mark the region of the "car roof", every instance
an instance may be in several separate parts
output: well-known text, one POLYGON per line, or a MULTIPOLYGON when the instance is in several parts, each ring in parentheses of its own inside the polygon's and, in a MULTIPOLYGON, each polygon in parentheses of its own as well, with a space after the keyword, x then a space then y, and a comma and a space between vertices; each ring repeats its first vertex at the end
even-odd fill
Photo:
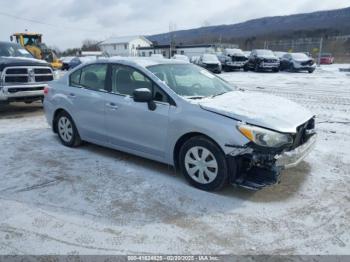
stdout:
POLYGON ((141 67, 145 68, 149 66, 159 65, 166 64, 189 64, 189 62, 171 59, 160 58, 154 57, 113 57, 109 58, 100 58, 93 61, 91 61, 87 64, 99 62, 116 63, 121 63, 129 65, 135 65, 135 64, 141 67))

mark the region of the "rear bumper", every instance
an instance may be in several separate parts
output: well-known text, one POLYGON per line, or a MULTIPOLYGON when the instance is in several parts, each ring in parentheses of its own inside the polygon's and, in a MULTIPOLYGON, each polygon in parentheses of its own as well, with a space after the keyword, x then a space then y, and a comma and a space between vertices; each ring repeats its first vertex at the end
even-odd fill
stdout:
POLYGON ((16 85, 6 86, 0 87, 0 101, 7 101, 11 102, 16 101, 33 101, 42 99, 44 96, 43 90, 46 85, 44 84, 39 84, 35 85, 16 85))

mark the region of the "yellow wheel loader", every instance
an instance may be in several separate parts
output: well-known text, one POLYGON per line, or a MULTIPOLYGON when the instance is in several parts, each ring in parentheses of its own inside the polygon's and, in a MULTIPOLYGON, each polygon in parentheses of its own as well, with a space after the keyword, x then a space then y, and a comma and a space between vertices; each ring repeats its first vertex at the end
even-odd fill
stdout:
POLYGON ((29 52, 37 59, 46 60, 55 69, 61 69, 62 65, 62 63, 58 58, 55 52, 47 47, 46 44, 42 43, 42 34, 32 33, 26 32, 24 33, 16 33, 11 36, 11 41, 15 40, 16 42, 22 46, 29 52))

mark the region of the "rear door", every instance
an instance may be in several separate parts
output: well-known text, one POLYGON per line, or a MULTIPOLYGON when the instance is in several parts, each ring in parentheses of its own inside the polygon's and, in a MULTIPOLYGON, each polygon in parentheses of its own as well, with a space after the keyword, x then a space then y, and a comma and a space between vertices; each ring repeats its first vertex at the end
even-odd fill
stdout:
POLYGON ((170 107, 167 94, 163 91, 145 75, 143 73, 132 67, 117 64, 111 66, 111 91, 106 102, 106 129, 108 133, 109 141, 113 146, 128 152, 134 153, 161 161, 165 156, 165 152, 168 130, 168 117, 170 107), (156 105, 156 109, 152 111, 148 108, 148 104, 144 103, 134 102, 133 97, 134 90, 139 88, 147 88, 152 91, 156 105))
POLYGON ((106 141, 106 135, 104 122, 105 114, 105 104, 107 92, 106 89, 107 85, 107 81, 108 64, 90 64, 75 72, 70 77, 70 90, 67 95, 73 107, 72 108, 71 113, 78 128, 81 137, 86 140, 96 142, 101 142, 106 141))

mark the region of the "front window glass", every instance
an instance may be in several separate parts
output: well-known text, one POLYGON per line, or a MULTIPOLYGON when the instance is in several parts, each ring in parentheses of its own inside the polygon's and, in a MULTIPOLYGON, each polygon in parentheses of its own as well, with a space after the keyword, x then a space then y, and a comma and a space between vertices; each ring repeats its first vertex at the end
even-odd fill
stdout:
POLYGON ((124 66, 118 65, 113 65, 112 70, 112 92, 117 94, 133 96, 133 92, 137 89, 142 88, 147 88, 152 91, 152 83, 149 79, 139 72, 131 67, 124 66))
POLYGON ((188 64, 163 64, 161 65, 150 66, 147 68, 161 80, 165 82, 174 92, 181 96, 194 99, 198 99, 206 97, 214 96, 229 92, 234 89, 226 82, 206 70, 194 65, 188 64))
POLYGON ((133 92, 137 89, 142 88, 146 88, 150 90, 153 94, 154 101, 164 102, 168 102, 168 97, 165 92, 156 85, 146 76, 142 73, 135 69, 131 67, 120 65, 112 65, 112 92, 116 94, 126 95, 133 96, 133 92))
POLYGON ((6 57, 20 57, 33 58, 33 56, 25 49, 19 45, 18 44, 8 43, 0 43, 0 58, 1 56, 6 57))

